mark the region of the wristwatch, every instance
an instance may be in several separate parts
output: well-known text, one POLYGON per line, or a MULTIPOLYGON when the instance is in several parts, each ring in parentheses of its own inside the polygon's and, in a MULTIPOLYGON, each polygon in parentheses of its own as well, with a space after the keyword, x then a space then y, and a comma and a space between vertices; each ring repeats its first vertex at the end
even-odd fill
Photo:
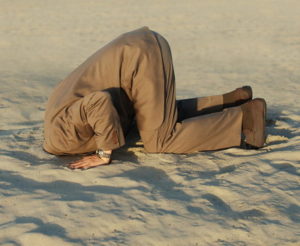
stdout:
POLYGON ((112 154, 105 153, 102 149, 98 149, 97 151, 96 149, 96 154, 99 158, 104 159, 102 158, 106 158, 110 159, 111 155, 112 154))

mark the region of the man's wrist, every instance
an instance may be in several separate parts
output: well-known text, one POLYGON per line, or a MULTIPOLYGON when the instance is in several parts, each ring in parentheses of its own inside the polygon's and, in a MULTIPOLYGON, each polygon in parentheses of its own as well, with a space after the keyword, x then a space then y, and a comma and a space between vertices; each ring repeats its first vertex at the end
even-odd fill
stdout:
POLYGON ((111 157, 111 152, 113 151, 109 150, 111 151, 105 151, 101 149, 97 149, 99 150, 95 150, 97 151, 95 152, 98 157, 102 159, 107 158, 105 159, 110 159, 111 157))

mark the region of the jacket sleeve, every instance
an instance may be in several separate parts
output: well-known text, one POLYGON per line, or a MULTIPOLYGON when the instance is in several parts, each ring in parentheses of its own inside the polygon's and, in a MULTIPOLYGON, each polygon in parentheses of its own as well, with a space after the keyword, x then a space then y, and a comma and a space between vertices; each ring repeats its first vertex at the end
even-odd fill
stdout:
POLYGON ((98 149, 108 150, 112 150, 120 147, 124 145, 125 141, 120 121, 119 116, 112 102, 110 94, 107 92, 102 91, 98 91, 90 94, 84 97, 82 107, 83 105, 82 111, 83 110, 87 121, 93 130, 95 135, 94 136, 96 143, 98 149))

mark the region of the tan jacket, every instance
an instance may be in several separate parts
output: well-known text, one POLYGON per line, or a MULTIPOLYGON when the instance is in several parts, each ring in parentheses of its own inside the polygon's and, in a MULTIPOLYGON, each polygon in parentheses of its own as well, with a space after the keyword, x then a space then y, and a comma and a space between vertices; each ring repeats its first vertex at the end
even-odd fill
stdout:
POLYGON ((156 93, 164 90, 164 74, 159 44, 153 32, 146 27, 123 34, 96 52, 57 85, 50 96, 46 107, 44 129, 44 150, 54 154, 70 154, 90 152, 98 148, 109 149, 114 149, 124 145, 124 135, 135 113, 139 130, 148 131, 157 129, 163 121, 164 100, 163 93, 156 93))

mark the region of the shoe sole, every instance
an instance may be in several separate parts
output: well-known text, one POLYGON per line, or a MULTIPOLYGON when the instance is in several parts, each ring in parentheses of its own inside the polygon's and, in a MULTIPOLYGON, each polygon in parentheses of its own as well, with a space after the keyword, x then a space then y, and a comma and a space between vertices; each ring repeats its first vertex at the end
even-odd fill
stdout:
POLYGON ((263 147, 266 139, 266 128, 265 130, 266 124, 266 104, 265 100, 261 98, 256 98, 258 99, 254 99, 256 105, 255 110, 252 110, 252 116, 256 124, 253 126, 253 130, 251 134, 247 134, 248 136, 246 137, 245 142, 255 148, 259 148, 263 147))

